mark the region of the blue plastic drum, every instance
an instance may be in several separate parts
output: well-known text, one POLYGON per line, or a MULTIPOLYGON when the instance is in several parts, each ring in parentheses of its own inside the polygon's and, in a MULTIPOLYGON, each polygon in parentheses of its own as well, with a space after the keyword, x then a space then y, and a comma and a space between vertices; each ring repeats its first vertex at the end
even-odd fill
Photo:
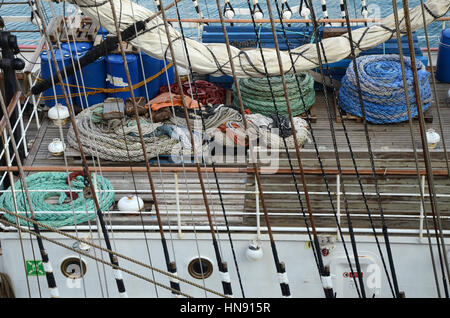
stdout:
POLYGON ((79 42, 73 43, 75 42, 68 43, 66 42, 61 44, 61 48, 66 51, 70 53, 74 56, 78 53, 85 52, 91 49, 93 45, 89 42, 79 42))
POLYGON ((450 83, 450 27, 442 31, 440 40, 438 56, 436 68, 436 73, 435 75, 438 80, 445 83, 450 83))
MULTIPOLYGON (((139 80, 142 81, 151 77, 155 75, 160 72, 160 60, 154 58, 142 52, 141 51, 140 58, 137 54, 139 67, 139 80), (142 57, 142 66, 141 63, 141 59, 142 57)), ((141 87, 140 96, 150 99, 154 98, 158 94, 160 85, 160 80, 161 76, 158 76, 146 84, 141 87)))
MULTIPOLYGON (((102 56, 94 62, 82 68, 81 73, 80 71, 76 72, 76 76, 74 78, 74 84, 78 84, 79 88, 73 87, 72 94, 79 94, 74 96, 74 103, 79 106, 83 108, 87 108, 96 104, 103 103, 107 96, 105 93, 97 93, 92 95, 84 94, 93 91, 93 88, 106 88, 106 68, 105 57, 102 56)), ((79 59, 87 52, 77 54, 79 59)))
MULTIPOLYGON (((127 77, 125 71, 124 63, 121 55, 113 54, 107 56, 106 61, 106 76, 107 88, 120 88, 129 87, 127 77)), ((138 59, 136 55, 128 54, 127 53, 126 58, 131 78, 132 85, 139 83, 138 59)), ((129 90, 124 92, 112 93, 108 93, 108 97, 122 98, 125 102, 126 99, 131 97, 129 90)), ((140 87, 134 90, 135 96, 140 96, 140 87)))
MULTIPOLYGON (((172 85, 174 82, 174 76, 175 78, 174 72, 174 68, 172 64, 171 66, 167 68, 166 72, 162 73, 160 77, 160 86, 166 86, 167 84, 172 85)), ((168 66, 171 63, 168 61, 161 61, 161 70, 168 66)))
MULTIPOLYGON (((60 83, 54 87, 50 88, 43 92, 43 96, 45 99, 45 105, 52 108, 56 104, 54 96, 57 95, 57 102, 63 105, 66 105, 61 86, 61 83, 60 83)), ((45 79, 49 78, 56 73, 56 72, 50 51, 44 51, 40 54, 41 62, 41 77, 45 79)), ((62 72, 64 64, 66 66, 71 64, 71 60, 70 56, 68 52, 55 49, 54 52, 56 60, 58 67, 62 72)), ((70 78, 63 80, 67 84, 73 84, 73 76, 68 77, 70 78)), ((70 93, 70 90, 69 86, 66 86, 66 92, 70 93)))
POLYGON ((109 31, 106 29, 102 27, 100 27, 97 33, 99 35, 105 35, 109 34, 109 31))

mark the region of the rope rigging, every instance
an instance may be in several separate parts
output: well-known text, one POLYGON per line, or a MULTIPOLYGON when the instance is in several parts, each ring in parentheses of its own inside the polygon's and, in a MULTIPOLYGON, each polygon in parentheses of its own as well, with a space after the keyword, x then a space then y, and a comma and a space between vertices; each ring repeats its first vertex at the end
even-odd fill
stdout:
MULTIPOLYGON (((327 178, 325 173, 315 137, 313 128, 311 124, 310 116, 308 111, 306 111, 308 125, 311 133, 311 138, 313 142, 325 184, 330 201, 342 241, 344 242, 341 231, 331 193, 327 178)), ((356 258, 355 260, 357 267, 358 273, 360 273, 359 264, 359 260, 357 259, 356 244, 354 241, 353 231, 351 221, 348 213, 347 204, 346 206, 346 210, 350 235, 354 252, 356 258)), ((288 38, 287 38, 283 22, 280 22, 291 59, 293 59, 290 49, 288 38)), ((325 274, 325 269, 322 263, 319 263, 315 252, 314 255, 319 269, 319 273, 321 276, 325 274)), ((342 175, 337 150, 336 151, 337 164, 340 175, 342 175)), ((330 284, 323 284, 326 295, 329 294, 330 284)), ((302 100, 303 98, 302 89, 299 81, 297 77, 297 84, 302 100)), ((318 255, 320 252, 316 236, 314 245, 317 250, 318 255)), ((357 287, 355 276, 353 278, 358 295, 360 296, 358 285, 357 287)), ((277 1, 275 3, 278 14, 280 17, 280 9, 277 1)), ((346 254, 350 269, 353 271, 347 251, 346 254)), ((343 185, 344 201, 346 203, 345 189, 343 185)), ((313 28, 316 33, 317 26, 314 22, 313 28)), ((332 126, 331 116, 329 117, 331 128, 332 126)), ((333 138, 335 140, 333 129, 331 129, 333 138)), ((309 233, 311 244, 314 244, 309 233)), ((313 9, 312 13, 314 19, 315 14, 313 9)), ((360 286, 363 292, 364 286, 360 286)), ((344 250, 346 251, 345 243, 344 244, 344 250)), ((361 275, 359 275, 360 281, 361 279, 361 275)), ((294 65, 294 72, 296 72, 294 65)), ((306 217, 305 222, 306 224, 306 217)))
MULTIPOLYGON (((347 1, 344 0, 345 10, 347 15, 346 20, 349 39, 351 44, 350 47, 351 49, 352 67, 355 73, 356 85, 359 91, 358 96, 361 109, 365 135, 369 154, 372 172, 377 198, 379 212, 381 216, 382 230, 385 242, 385 246, 388 258, 392 278, 394 297, 400 298, 401 294, 399 290, 391 248, 389 241, 388 229, 385 220, 378 184, 377 176, 375 170, 376 170, 368 128, 364 103, 362 94, 360 77, 357 69, 355 48, 353 45, 353 39, 350 31, 351 29, 348 13, 347 1)), ((381 257, 386 274, 389 280, 389 275, 378 240, 374 229, 374 234, 381 257)), ((371 223, 373 222, 369 212, 369 218, 371 223)), ((412 45, 410 42, 410 48, 412 45)))
MULTIPOLYGON (((112 250, 111 242, 109 236, 101 207, 96 194, 93 181, 90 174, 86 174, 87 178, 86 183, 89 186, 95 206, 98 220, 102 229, 102 234, 108 249, 112 250)), ((76 137, 79 150, 85 171, 88 171, 88 166, 85 154, 81 145, 75 121, 72 105, 71 105, 65 88, 61 87, 63 92, 66 105, 69 107, 69 115, 72 125, 74 125, 74 133, 76 137)), ((115 280, 120 297, 127 297, 127 295, 122 275, 121 270, 115 270, 115 280)), ((59 82, 64 82, 53 50, 50 50, 51 55, 56 72, 57 77, 59 82)), ((51 47, 50 43, 51 43, 45 22, 43 20, 42 28, 48 47, 51 47)), ((112 264, 116 266, 119 266, 118 260, 109 252, 109 257, 112 264)), ((38 1, 36 3, 38 11, 42 14, 42 9, 38 1)), ((67 78, 67 71, 63 63, 64 71, 67 78)))
MULTIPOLYGON (((392 293, 395 296, 391 281, 386 267, 383 254, 377 237, 376 232, 368 204, 367 200, 358 170, 348 134, 343 117, 342 111, 340 107, 338 107, 339 113, 340 118, 351 156, 351 157, 361 191, 366 209, 368 213, 369 219, 375 238, 376 242, 387 277, 392 293)), ((332 121, 331 110, 324 85, 324 91, 331 132, 336 156, 337 165, 341 175, 342 175, 340 166, 336 140, 334 129, 332 121)), ((325 61, 326 71, 329 72, 329 65, 327 57, 325 50, 321 42, 317 42, 317 51, 322 52, 325 61)), ((351 235, 352 244, 354 251, 354 256, 357 257, 356 244, 354 237, 352 233, 352 229, 353 228, 349 227, 351 235)), ((332 84, 333 90, 333 97, 338 103, 339 101, 337 98, 336 87, 332 84)), ((359 276, 360 284, 363 294, 364 292, 364 287, 361 276, 359 276)), ((321 65, 320 70, 322 74, 323 82, 325 83, 324 75, 325 70, 321 65)), ((360 273, 359 264, 358 260, 356 260, 356 265, 358 269, 358 273, 360 273)), ((347 215, 348 220, 350 221, 349 215, 347 215)), ((317 32, 317 26, 314 32, 317 32)), ((341 185, 344 187, 344 184, 341 185)))
MULTIPOLYGON (((155 123, 150 112, 150 119, 137 117, 137 109, 135 103, 133 106, 136 113, 136 119, 103 120, 102 115, 102 105, 97 105, 85 113, 83 112, 73 120, 73 124, 70 128, 68 138, 70 144, 81 151, 93 154, 99 159, 104 158, 115 161, 127 161, 130 165, 135 161, 144 161, 148 164, 147 155, 157 157, 161 154, 174 154, 173 149, 176 145, 183 150, 189 149, 189 153, 196 153, 196 148, 202 150, 210 148, 210 142, 220 141, 224 143, 227 138, 233 140, 235 144, 239 144, 238 140, 247 140, 242 145, 247 146, 269 131, 258 124, 258 120, 266 121, 275 126, 280 127, 281 133, 277 137, 279 142, 283 139, 295 185, 302 213, 303 213, 310 241, 314 243, 313 253, 319 268, 319 273, 323 281, 323 286, 327 297, 334 297, 332 286, 327 278, 329 274, 324 266, 321 256, 317 239, 312 240, 309 230, 300 193, 288 149, 296 148, 298 153, 298 146, 311 138, 314 144, 321 169, 334 213, 335 210, 331 193, 324 171, 311 124, 308 104, 314 104, 314 81, 308 73, 297 73, 296 66, 296 60, 304 57, 303 53, 299 54, 290 49, 288 39, 282 22, 283 35, 288 47, 289 67, 289 72, 302 75, 291 75, 283 71, 282 59, 287 56, 276 48, 275 52, 279 62, 265 60, 266 53, 262 54, 261 41, 256 30, 254 16, 258 12, 253 12, 252 17, 255 32, 259 45, 261 62, 259 66, 252 65, 253 71, 244 71, 247 78, 255 69, 259 76, 265 76, 265 78, 250 79, 246 78, 236 81, 236 73, 232 63, 232 53, 236 51, 226 43, 229 59, 226 72, 223 71, 224 64, 220 64, 218 56, 213 56, 218 72, 225 74, 230 71, 235 81, 234 88, 235 92, 234 99, 234 106, 240 107, 241 114, 231 106, 224 105, 188 110, 184 104, 183 108, 171 107, 172 114, 167 122, 155 123), (307 116, 307 122, 310 132, 307 131, 306 124, 291 116, 305 112, 307 116), (251 114, 245 114, 243 102, 249 102, 246 108, 251 110, 251 114), (202 125, 200 131, 189 127, 199 123, 202 125), (247 131, 247 125, 258 132, 253 135, 247 131), (217 131, 225 127, 230 134, 225 133, 221 134, 217 131), (261 113, 268 117, 262 118, 257 116, 253 113, 261 113), (300 135, 296 134, 298 127, 302 127, 300 135), (296 138, 301 140, 300 144, 295 142, 296 138), (165 130, 172 124, 171 131, 165 130), (285 133, 292 129, 291 135, 285 133), (266 102, 271 97, 273 102, 266 102), (99 132, 93 136, 92 131, 99 132), (258 105, 260 100, 265 104, 258 105), (279 71, 274 67, 279 65, 279 71), (282 74, 276 77, 272 74, 282 74), (287 120, 292 120, 288 125, 287 120), (289 94, 285 94, 287 88, 289 94), (275 108, 276 114, 272 113, 275 108), (268 119, 271 114, 273 118, 268 119), (269 73, 269 69, 274 72, 269 73), (263 92, 268 96, 263 96, 263 92), (289 100, 294 100, 291 104, 289 100), (291 144, 289 138, 293 140, 291 144), (78 129, 84 125, 84 128, 78 129), (304 137, 303 141, 300 136, 304 137)), ((361 102, 361 91, 367 90, 368 101, 375 104, 381 100, 391 105, 395 103, 406 103, 406 108, 402 109, 402 121, 410 119, 415 114, 420 113, 416 105, 416 100, 420 103, 420 97, 415 97, 412 89, 403 90, 403 95, 386 89, 374 91, 370 76, 375 76, 378 80, 382 78, 384 82, 390 80, 396 84, 390 84, 389 89, 393 86, 400 92, 408 85, 413 86, 411 82, 401 82, 401 76, 405 77, 405 69, 401 70, 403 74, 399 75, 400 71, 398 67, 391 67, 395 64, 380 65, 384 68, 381 71, 368 65, 371 61, 362 63, 363 58, 356 59, 356 54, 361 50, 360 41, 353 42, 351 32, 344 37, 350 44, 353 61, 344 80, 339 110, 339 115, 342 119, 342 110, 352 113, 350 109, 345 109, 345 105, 351 104, 351 109, 360 110, 361 117, 363 117, 367 138, 367 126, 366 119, 370 121, 369 111, 370 107, 364 107, 367 101, 361 102), (412 113, 410 109, 410 103, 414 108, 412 113), (385 75, 390 72, 387 76, 381 78, 380 74, 385 75), (358 93, 358 86, 362 87, 358 93)), ((389 275, 379 243, 376 237, 374 225, 372 221, 370 211, 358 171, 346 129, 343 120, 341 119, 345 135, 352 158, 364 201, 375 236, 376 241, 391 290, 396 297, 400 296, 388 238, 388 232, 384 220, 375 172, 374 173, 376 194, 383 223, 383 232, 387 249, 391 274, 389 275), (391 281, 392 276, 393 286, 391 281)), ((191 49, 189 39, 185 38, 182 26, 179 38, 171 43, 169 34, 167 34, 168 45, 165 49, 164 58, 173 59, 171 65, 176 63, 178 54, 181 49, 177 40, 182 41, 185 57, 181 61, 187 65, 192 79, 196 63, 190 60, 191 52, 194 58, 198 57, 191 49), (167 56, 170 47, 171 57, 167 56)), ((346 212, 348 220, 348 226, 358 275, 353 277, 358 295, 365 297, 364 285, 362 281, 361 268, 359 263, 355 240, 346 198, 344 184, 342 184, 346 212), (356 282, 356 276, 359 280, 359 288, 356 282)), ((223 262, 215 235, 215 231, 211 222, 210 222, 213 245, 222 278, 224 295, 232 296, 231 283, 227 270, 226 262, 223 262)), ((283 296, 290 296, 289 283, 284 264, 279 260, 269 224, 267 221, 271 243, 272 250, 283 296)), ((243 297, 244 292, 236 258, 219 182, 216 172, 214 161, 212 161, 212 167, 229 239, 236 267, 243 297)), ((319 42, 315 45, 317 49, 316 55, 318 60, 313 63, 320 66, 322 75, 324 74, 324 66, 328 69, 328 59, 325 53, 326 49, 323 42, 319 42), (321 64, 324 57, 325 63, 321 64)), ((428 15, 437 16, 432 5, 433 10, 426 6, 422 6, 422 13, 414 16, 413 23, 419 18, 423 18, 425 26, 428 21, 428 15)), ((188 94, 196 101, 200 100, 198 83, 193 82, 192 87, 188 94)), ((163 247, 169 273, 172 265, 163 234, 161 240, 163 247)), ((199 171, 199 179, 202 186, 202 192, 208 216, 210 218, 207 195, 203 185, 201 173, 199 171)), ((422 111, 427 109, 431 103, 431 91, 426 99, 422 96, 423 107, 422 111)), ((23 196, 24 191, 22 183, 17 183, 14 187, 23 189, 17 193, 22 192, 23 203, 25 212, 29 207, 23 196)), ((411 61, 406 58, 407 63, 406 74, 412 76, 416 65, 411 66, 411 61), (408 71, 408 61, 410 69, 408 71)), ((80 190, 94 185, 86 177, 82 181, 83 187, 72 189, 80 190)), ((162 23, 154 29, 162 25, 166 26, 166 31, 170 28, 162 8, 162 23)), ((372 168, 374 172, 373 156, 369 138, 367 140, 372 168)), ((280 21, 284 18, 284 8, 279 9, 277 0, 275 0, 280 21)), ((419 64, 419 79, 426 85, 428 78, 425 73, 423 82, 421 76, 421 71, 424 67, 419 64)), ((316 33, 318 27, 313 8, 311 8, 312 19, 316 33)), ((172 277, 171 286, 173 294, 180 294, 172 283, 178 280, 172 277)), ((250 61, 257 55, 241 52, 250 61)), ((342 239, 351 271, 354 272, 346 249, 344 240, 342 239)), ((338 153, 336 153, 339 175, 342 175, 338 153)), ((397 114, 382 115, 391 120, 398 117, 397 114)), ((442 228, 435 224, 436 236, 438 240, 438 230, 442 233, 442 228)), ((330 122, 331 120, 328 98, 325 97, 330 122)), ((94 202, 92 210, 101 215, 101 210, 96 208, 94 202)), ((224 31, 225 27, 223 21, 222 12, 217 1, 224 31)), ((333 130, 333 145, 337 151, 337 145, 333 130)), ((446 252, 444 243, 441 249, 438 242, 439 252, 446 252)), ((112 4, 115 0, 110 0, 113 14, 117 13, 112 4)), ((400 34, 399 28, 388 30, 393 35, 397 30, 400 34)), ((444 288, 447 289, 445 273, 443 273, 444 288)), ((82 184, 79 177, 72 185, 82 184)), ((348 11, 346 16, 348 29, 350 29, 348 11)), ((24 221, 24 225, 30 226, 34 222, 24 221)), ((150 174, 149 179, 152 191, 154 189, 150 174)), ((297 155, 303 178, 300 156, 297 155)), ((308 202, 308 192, 305 187, 305 197, 308 202)), ((62 196, 58 199, 63 202, 67 196, 62 196)), ((115 262, 112 267, 116 269, 120 269, 115 262)), ((9 222, 14 223, 16 217, 12 217, 9 222)), ((258 2, 253 0, 253 10, 258 2)), ((178 22, 181 24, 177 5, 178 22)), ((177 81, 181 84, 178 73, 176 75, 177 81)), ((214 50, 209 47, 208 50, 211 55, 214 50)), ((203 44, 196 47, 200 52, 203 44)), ((104 210, 100 195, 98 199, 104 210)), ((316 236, 314 225, 312 221, 313 232, 316 236)), ((336 97, 336 87, 332 88, 336 97)), ((14 210, 14 206, 10 206, 8 210, 14 210)), ((338 223, 339 232, 342 236, 342 232, 338 223)), ((123 89, 132 91, 133 87, 123 89)), ((342 1, 346 12, 346 3, 342 1)), ((113 18, 117 28, 117 19, 113 18)), ((244 68, 242 62, 238 68, 244 68)), ((124 12, 121 6, 120 15, 124 12)), ((77 85, 78 89, 85 85, 77 85)), ((155 202, 157 202, 155 194, 153 193, 155 202)), ((440 218, 438 210, 436 218, 440 218)), ((62 74, 56 74, 60 79, 62 74)), ((227 12, 224 7, 223 15, 227 12)), ((331 61, 335 58, 332 52, 332 56, 331 61)), ((195 161, 198 169, 199 162, 195 161)), ((91 8, 85 4, 84 8, 91 8)), ((136 21, 134 13, 132 19, 136 21)), ((108 252, 113 251, 110 246, 108 252)), ((230 2, 225 0, 225 5, 230 2)), ((65 77, 68 74, 65 69, 65 77)), ((363 6, 366 1, 362 0, 363 6)), ((183 105, 186 100, 182 99, 183 105)), ((383 25, 384 30, 388 28, 383 25)), ((63 89, 65 98, 67 96, 63 89)), ((304 180, 302 184, 306 187, 304 180)), ((0 200, 0 207, 2 200, 3 196, 0 200)), ((274 22, 271 15, 271 22, 274 22)), ((167 87, 170 93, 171 88, 167 87)), ((306 0, 304 5, 308 5, 306 0)), ((87 96, 86 91, 83 96, 87 96)), ((202 163, 206 166, 206 161, 202 163)), ((422 194, 422 204, 424 199, 422 194)), ((288 2, 284 0, 283 4, 288 2)), ((144 31, 149 33, 148 29, 144 31)), ((163 50, 163 44, 160 49, 163 50)), ((83 92, 78 94, 82 96, 83 92)), ((434 190, 430 189, 433 194, 434 190)), ((308 52, 308 56, 312 53, 308 52)))

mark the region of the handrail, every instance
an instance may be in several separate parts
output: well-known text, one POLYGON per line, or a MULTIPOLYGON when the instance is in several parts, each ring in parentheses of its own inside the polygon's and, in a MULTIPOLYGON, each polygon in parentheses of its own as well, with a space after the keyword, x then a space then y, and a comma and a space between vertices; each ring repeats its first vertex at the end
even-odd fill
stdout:
MULTIPOLYGON (((73 172, 84 171, 82 166, 24 166, 23 169, 27 172, 64 172, 69 171, 73 172)), ((412 176, 417 175, 417 171, 414 169, 378 169, 374 172, 378 175, 389 176, 412 176)), ((147 172, 146 167, 142 166, 143 167, 111 166, 102 166, 102 172, 147 172)), ((196 167, 183 167, 150 167, 151 172, 166 172, 170 173, 189 172, 195 172, 197 171, 196 167)), ((216 171, 220 173, 255 173, 254 168, 240 167, 216 167, 216 171)), ((292 173, 291 169, 283 168, 278 169, 261 167, 259 170, 262 174, 269 172, 272 174, 290 174, 292 173)), ((321 169, 304 169, 304 173, 310 175, 321 175, 322 173, 321 169)), ((448 170, 437 170, 437 169, 433 171, 433 176, 448 176, 448 170)), ((372 169, 358 169, 358 173, 361 175, 372 175, 372 169)), ((342 175, 355 175, 356 171, 353 169, 342 169, 342 175)), ((18 171, 17 167, 0 166, 0 171, 18 171)), ((336 175, 340 173, 337 169, 325 169, 325 173, 329 175, 336 175)), ((208 167, 201 167, 202 172, 213 172, 212 168, 208 167)), ((90 172, 98 172, 98 167, 88 167, 90 172)), ((427 171, 423 170, 420 170, 420 175, 425 175, 427 171)), ((300 169, 294 169, 294 173, 300 173, 300 169)))
MULTIPOLYGON (((187 18, 182 18, 179 22, 208 23, 221 23, 220 19, 209 19, 187 18)), ((352 22, 359 23, 370 22, 368 23, 378 22, 384 20, 381 18, 354 18, 349 20, 352 22)), ((283 19, 283 23, 311 23, 314 22, 310 19, 283 19)), ((346 19, 318 19, 317 21, 320 25, 320 23, 346 23, 346 19)), ((224 22, 225 24, 230 23, 252 23, 252 19, 225 19, 224 22)), ((255 19, 254 22, 257 23, 271 23, 270 19, 255 19)), ((448 17, 441 17, 436 19, 436 21, 450 21, 450 16, 448 17)), ((171 19, 166 19, 170 22, 178 22, 178 19, 174 18, 169 18, 171 19)), ((281 21, 280 19, 273 19, 274 23, 280 23, 281 21)))

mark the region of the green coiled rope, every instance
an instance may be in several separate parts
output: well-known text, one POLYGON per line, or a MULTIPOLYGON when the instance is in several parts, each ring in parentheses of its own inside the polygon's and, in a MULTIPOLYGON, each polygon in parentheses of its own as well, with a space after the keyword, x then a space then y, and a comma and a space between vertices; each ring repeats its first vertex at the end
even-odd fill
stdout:
MULTIPOLYGON (((275 112, 273 101, 267 78, 264 77, 260 78, 248 78, 239 80, 239 86, 241 93, 243 103, 245 108, 250 110, 253 113, 258 113, 269 116, 275 112)), ((305 105, 303 105, 296 79, 293 74, 289 74, 285 75, 286 85, 292 112, 294 116, 302 114, 312 106, 315 102, 314 80, 310 74, 306 73, 297 74, 300 83, 305 105)), ((281 115, 288 115, 286 100, 281 79, 281 76, 270 77, 273 94, 278 109, 281 115)), ((234 100, 234 104, 239 107, 239 102, 235 90, 235 84, 233 84, 234 100)))
MULTIPOLYGON (((78 176, 72 180, 70 188, 66 181, 69 174, 62 172, 40 172, 29 175, 25 179, 35 213, 36 220, 49 226, 57 228, 59 227, 83 223, 96 217, 96 209, 94 205, 93 199, 85 199, 82 191, 85 186, 83 176, 78 176), (73 202, 66 194, 70 189, 79 196, 73 202), (58 202, 55 204, 49 203, 51 197, 57 198, 58 202), (42 191, 31 191, 33 190, 44 190, 42 191)), ((114 203, 114 194, 112 185, 107 179, 97 175, 96 178, 96 190, 110 190, 105 192, 101 191, 96 192, 102 211, 108 210, 114 203)), ((19 180, 14 184, 17 206, 19 214, 31 216, 29 206, 19 180)), ((10 187, 0 198, 0 207, 10 211, 15 211, 14 204, 13 194, 10 187)), ((16 222, 16 218, 6 213, 2 215, 11 222, 16 222)), ((32 224, 24 220, 20 219, 21 226, 32 226, 32 224)))

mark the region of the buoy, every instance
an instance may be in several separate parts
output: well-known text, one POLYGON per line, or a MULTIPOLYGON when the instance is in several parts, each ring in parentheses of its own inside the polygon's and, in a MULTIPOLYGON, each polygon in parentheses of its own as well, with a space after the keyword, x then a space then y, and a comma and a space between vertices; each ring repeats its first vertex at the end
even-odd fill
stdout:
POLYGON ((303 8, 301 11, 300 15, 304 18, 306 18, 304 19, 308 18, 311 13, 311 11, 307 8, 303 8))
POLYGON ((48 117, 53 121, 55 125, 60 126, 64 126, 67 121, 67 119, 69 116, 69 111, 67 107, 60 104, 56 104, 55 106, 49 109, 48 113, 48 117))
POLYGON ((284 12, 283 10, 282 17, 284 19, 291 19, 292 15, 292 11, 290 10, 285 10, 284 12))
POLYGON ((52 142, 48 145, 48 151, 52 153, 55 156, 62 156, 65 150, 66 146, 59 138, 54 138, 52 142))
POLYGON ((431 128, 427 130, 426 135, 429 149, 434 149, 437 145, 437 144, 440 140, 440 135, 433 129, 431 128))
POLYGON ((246 251, 246 254, 247 258, 251 261, 256 261, 260 260, 263 256, 263 251, 261 247, 254 241, 250 243, 246 251))
POLYGON ((121 198, 118 202, 118 207, 120 211, 127 212, 135 213, 141 211, 144 207, 144 203, 142 199, 137 196, 133 195, 129 195, 131 196, 126 196, 121 198))
POLYGON ((234 10, 230 9, 227 9, 224 14, 227 19, 231 19, 233 18, 235 14, 234 10))
POLYGON ((254 18, 257 19, 263 19, 264 17, 264 16, 263 12, 259 11, 255 11, 257 12, 254 12, 254 18))

